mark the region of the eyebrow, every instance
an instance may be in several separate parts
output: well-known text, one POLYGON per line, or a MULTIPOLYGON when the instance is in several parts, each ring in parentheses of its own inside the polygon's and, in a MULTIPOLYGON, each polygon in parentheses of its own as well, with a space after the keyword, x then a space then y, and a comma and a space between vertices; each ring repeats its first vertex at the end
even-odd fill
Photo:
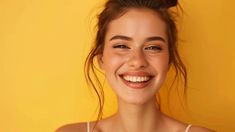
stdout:
POLYGON ((167 41, 163 38, 159 36, 155 36, 151 37, 148 37, 145 41, 145 42, 152 41, 160 41, 165 42, 167 41))
POLYGON ((133 40, 131 37, 120 35, 117 35, 113 36, 110 40, 110 41, 113 40, 118 39, 130 41, 133 40))
MULTIPOLYGON (((110 40, 110 41, 118 39, 130 41, 134 40, 130 37, 122 35, 117 35, 113 36, 110 40)), ((145 39, 145 42, 154 41, 159 41, 166 42, 166 40, 159 36, 151 36, 153 37, 149 37, 145 39)))

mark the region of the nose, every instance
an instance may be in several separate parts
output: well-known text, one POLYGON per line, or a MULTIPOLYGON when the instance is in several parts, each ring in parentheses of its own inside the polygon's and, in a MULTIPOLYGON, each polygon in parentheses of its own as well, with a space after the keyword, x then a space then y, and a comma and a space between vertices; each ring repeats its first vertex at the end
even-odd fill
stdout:
POLYGON ((141 50, 134 50, 136 51, 132 51, 127 61, 128 65, 131 67, 132 67, 136 69, 140 69, 148 66, 148 62, 146 57, 143 51, 141 50))

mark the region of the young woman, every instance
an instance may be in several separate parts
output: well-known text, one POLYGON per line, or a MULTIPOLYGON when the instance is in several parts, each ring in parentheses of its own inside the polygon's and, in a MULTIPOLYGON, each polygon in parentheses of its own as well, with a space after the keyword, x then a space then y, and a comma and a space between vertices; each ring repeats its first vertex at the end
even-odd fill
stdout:
POLYGON ((108 0, 103 11, 99 14, 98 21, 98 28, 95 45, 89 55, 86 62, 87 78, 90 83, 98 94, 100 101, 100 114, 99 119, 95 122, 79 123, 66 125, 58 129, 57 132, 211 132, 211 130, 205 128, 184 123, 170 117, 162 113, 156 100, 156 95, 163 83, 170 67, 173 67, 177 73, 183 75, 186 82, 186 70, 178 54, 177 47, 177 33, 176 26, 169 11, 169 8, 177 5, 177 0, 108 0), (95 69, 93 61, 97 58, 100 67, 103 71, 107 80, 118 98, 118 111, 113 115, 105 119, 101 119, 102 108, 103 106, 102 93, 95 86, 89 74, 95 69))

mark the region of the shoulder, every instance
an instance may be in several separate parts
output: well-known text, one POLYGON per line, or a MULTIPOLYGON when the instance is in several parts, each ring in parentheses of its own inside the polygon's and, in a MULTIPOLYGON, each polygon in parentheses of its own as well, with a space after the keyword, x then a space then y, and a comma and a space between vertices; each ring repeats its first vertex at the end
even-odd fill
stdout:
POLYGON ((62 126, 55 130, 57 131, 54 132, 85 132, 87 128, 87 123, 82 122, 84 123, 79 123, 67 124, 62 126))
POLYGON ((204 127, 198 126, 196 126, 192 125, 189 130, 189 132, 217 132, 215 131, 204 127))
MULTIPOLYGON (((185 123, 170 117, 164 114, 163 113, 164 121, 167 122, 168 126, 173 129, 178 131, 179 132, 185 132, 187 127, 188 127, 188 124, 185 123)), ((189 132, 216 132, 216 131, 208 129, 208 128, 203 127, 196 125, 191 125, 191 126, 188 131, 189 132)))

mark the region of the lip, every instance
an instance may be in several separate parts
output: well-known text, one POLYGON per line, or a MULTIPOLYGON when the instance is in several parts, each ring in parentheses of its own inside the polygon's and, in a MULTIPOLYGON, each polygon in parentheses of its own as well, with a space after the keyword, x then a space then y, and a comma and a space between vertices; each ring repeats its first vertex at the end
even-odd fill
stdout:
POLYGON ((141 71, 130 71, 126 72, 122 74, 119 75, 123 76, 125 75, 136 76, 148 76, 153 77, 153 75, 147 72, 141 71))
POLYGON ((121 79, 124 83, 125 85, 131 88, 136 89, 142 89, 147 88, 147 87, 151 82, 154 77, 154 76, 149 73, 145 72, 126 72, 123 74, 119 75, 121 79), (141 82, 131 82, 124 79, 123 76, 128 76, 126 75, 133 76, 147 76, 151 78, 147 81, 141 82))

